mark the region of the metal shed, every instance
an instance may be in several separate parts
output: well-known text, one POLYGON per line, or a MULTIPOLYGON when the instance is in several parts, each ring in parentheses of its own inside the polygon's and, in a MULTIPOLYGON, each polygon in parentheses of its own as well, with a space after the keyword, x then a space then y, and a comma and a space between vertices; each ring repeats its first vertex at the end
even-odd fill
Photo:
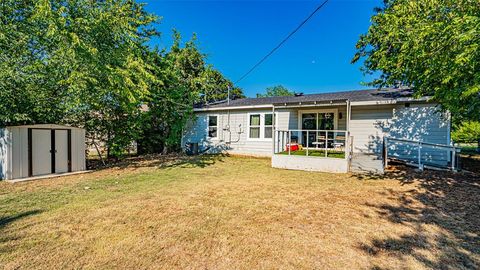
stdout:
POLYGON ((0 180, 9 180, 33 177, 59 174, 82 171, 86 170, 85 147, 85 130, 79 128, 50 124, 44 124, 40 125, 9 126, 4 128, 0 128, 0 180))

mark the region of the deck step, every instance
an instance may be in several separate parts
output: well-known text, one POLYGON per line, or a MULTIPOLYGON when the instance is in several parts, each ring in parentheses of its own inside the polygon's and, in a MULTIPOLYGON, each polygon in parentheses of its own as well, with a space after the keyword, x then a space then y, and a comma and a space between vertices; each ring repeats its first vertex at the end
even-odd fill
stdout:
POLYGON ((366 153, 354 153, 352 157, 351 166, 350 168, 351 172, 358 173, 364 173, 383 174, 384 172, 383 162, 381 158, 378 155, 366 153))

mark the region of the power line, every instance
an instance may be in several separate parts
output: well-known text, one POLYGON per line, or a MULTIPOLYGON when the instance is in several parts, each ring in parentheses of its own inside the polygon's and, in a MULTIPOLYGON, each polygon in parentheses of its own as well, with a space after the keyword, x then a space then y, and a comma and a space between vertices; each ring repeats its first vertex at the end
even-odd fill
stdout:
POLYGON ((292 36, 315 15, 315 13, 321 9, 329 0, 326 0, 318 6, 307 18, 303 21, 285 38, 275 47, 266 55, 258 62, 247 72, 234 83, 236 84, 238 83, 246 77, 256 68, 261 64, 278 49, 292 36))

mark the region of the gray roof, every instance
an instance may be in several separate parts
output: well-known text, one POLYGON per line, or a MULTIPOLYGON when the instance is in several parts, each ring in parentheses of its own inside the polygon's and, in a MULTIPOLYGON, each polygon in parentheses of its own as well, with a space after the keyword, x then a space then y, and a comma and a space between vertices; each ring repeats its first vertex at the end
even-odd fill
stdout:
POLYGON ((395 100, 395 99, 412 97, 412 90, 407 88, 384 88, 382 89, 377 89, 359 90, 336 92, 316 94, 308 94, 300 96, 281 96, 275 97, 253 98, 248 98, 232 100, 228 106, 226 101, 225 101, 214 104, 202 105, 197 108, 224 108, 244 106, 266 105, 279 104, 304 103, 342 101, 346 101, 348 100, 353 102, 360 101, 378 101, 395 100))

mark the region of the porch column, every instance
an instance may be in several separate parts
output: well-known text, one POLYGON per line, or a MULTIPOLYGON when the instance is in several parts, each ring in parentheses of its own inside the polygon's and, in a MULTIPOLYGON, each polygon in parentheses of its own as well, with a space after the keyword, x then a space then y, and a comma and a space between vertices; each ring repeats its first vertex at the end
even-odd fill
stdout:
POLYGON ((351 105, 349 100, 347 100, 346 105, 347 106, 346 111, 346 131, 349 132, 350 120, 351 109, 351 105))
POLYGON ((347 108, 346 109, 346 127, 345 150, 345 158, 348 159, 348 156, 352 149, 350 149, 351 143, 350 138, 350 127, 351 109, 351 104, 349 100, 347 100, 346 103, 347 108))

